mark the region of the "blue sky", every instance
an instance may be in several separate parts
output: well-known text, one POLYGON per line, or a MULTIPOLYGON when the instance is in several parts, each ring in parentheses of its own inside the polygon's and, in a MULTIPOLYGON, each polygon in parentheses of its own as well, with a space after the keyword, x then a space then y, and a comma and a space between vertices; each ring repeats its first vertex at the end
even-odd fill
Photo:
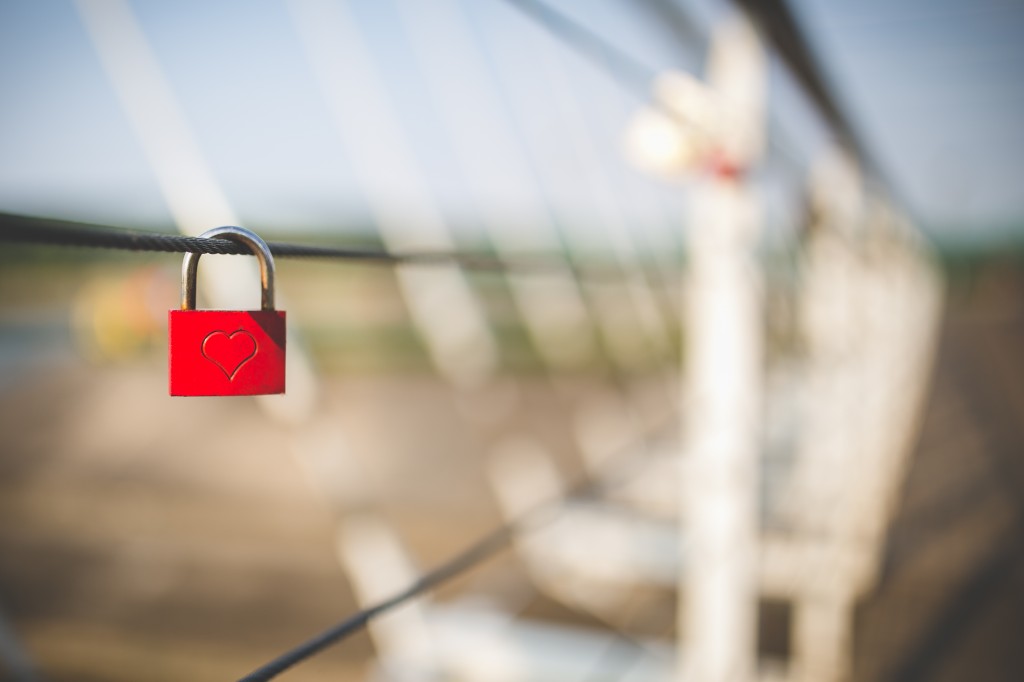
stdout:
MULTIPOLYGON (((470 40, 460 49, 450 25, 430 19, 424 0, 379 0, 348 3, 421 178, 445 215, 469 224, 483 211, 516 212, 542 203, 562 222, 585 222, 610 201, 659 234, 677 230, 685 206, 679 188, 646 178, 626 164, 620 153, 622 131, 638 103, 606 77, 499 0, 457 1, 470 40), (473 182, 453 152, 460 132, 444 115, 452 97, 471 112, 479 105, 481 127, 506 137, 515 148, 515 178, 502 158, 482 167, 490 182, 473 182), (431 86, 427 67, 447 60, 470 59, 488 80, 487 90, 446 88, 443 103, 431 86), (614 187, 613 197, 594 195, 602 187, 614 187)), ((1024 2, 792 0, 851 116, 916 212, 928 225, 959 228, 965 235, 1024 221, 1024 77, 1024 2)), ((365 185, 326 105, 286 5, 276 0, 203 2, 187 0, 173 3, 136 2, 131 5, 215 176, 244 222, 277 229, 336 226, 366 213, 365 185)), ((139 226, 166 225, 170 218, 153 174, 74 6, 66 0, 1 1, 0 9, 0 210, 139 226)), ((639 3, 622 0, 563 1, 552 3, 653 68, 693 70, 702 61, 693 49, 678 44, 639 3)), ((777 66, 773 71, 773 107, 799 157, 813 154, 826 137, 821 125, 777 66)), ((801 179, 779 159, 770 159, 765 172, 775 223, 796 214, 801 179)), ((723 4, 710 0, 679 0, 703 22, 721 15, 723 4)))

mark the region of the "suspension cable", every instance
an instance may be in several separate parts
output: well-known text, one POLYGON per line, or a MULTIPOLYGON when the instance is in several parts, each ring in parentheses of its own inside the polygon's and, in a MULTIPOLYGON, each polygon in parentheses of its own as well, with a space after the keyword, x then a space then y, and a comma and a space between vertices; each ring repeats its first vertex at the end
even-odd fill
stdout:
MULTIPOLYGON (((460 552, 424 574, 396 594, 356 613, 284 653, 240 679, 239 682, 267 682, 290 668, 363 629, 375 618, 441 585, 475 567, 505 548, 518 534, 535 531, 554 521, 569 502, 586 498, 599 498, 624 482, 637 471, 637 459, 649 459, 652 448, 642 447, 638 450, 640 457, 624 457, 624 453, 637 444, 632 442, 619 450, 618 455, 611 457, 611 465, 606 467, 606 476, 585 479, 572 486, 561 496, 540 503, 530 508, 512 520, 494 529, 460 552)), ((669 417, 658 427, 643 435, 640 440, 646 446, 654 439, 663 439, 674 433, 676 422, 675 417, 669 417)))
MULTIPOLYGON (((602 36, 541 0, 502 0, 505 4, 514 8, 566 47, 590 62, 626 92, 630 93, 642 103, 649 105, 670 119, 688 125, 698 125, 686 113, 660 99, 652 88, 659 74, 658 70, 627 53, 602 36)), ((803 168, 802 156, 788 139, 780 139, 778 134, 768 135, 767 144, 781 155, 784 161, 796 168, 803 168)))
MULTIPOLYGON (((0 242, 112 249, 145 252, 218 254, 225 255, 252 255, 245 246, 227 239, 193 237, 30 217, 0 213, 0 242)), ((541 272, 576 268, 560 256, 541 254, 521 254, 511 258, 499 258, 489 254, 463 251, 416 251, 394 252, 382 249, 329 246, 276 242, 267 242, 274 256, 335 259, 357 261, 370 264, 393 265, 454 265, 474 271, 506 271, 541 272)), ((601 262, 578 266, 579 275, 592 278, 622 278, 617 269, 601 262)))

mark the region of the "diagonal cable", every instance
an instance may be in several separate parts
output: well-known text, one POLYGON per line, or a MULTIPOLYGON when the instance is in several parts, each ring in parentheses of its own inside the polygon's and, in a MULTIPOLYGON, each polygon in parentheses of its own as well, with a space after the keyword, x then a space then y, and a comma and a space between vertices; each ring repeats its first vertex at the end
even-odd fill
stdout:
MULTIPOLYGON (((636 473, 637 457, 626 457, 622 455, 635 443, 620 449, 619 456, 613 457, 604 477, 584 480, 571 487, 564 495, 538 504, 511 521, 493 530, 438 566, 422 575, 403 590, 376 604, 360 611, 286 652, 241 678, 238 682, 267 682, 294 666, 365 628, 371 620, 445 583, 480 564, 506 547, 517 534, 535 531, 554 521, 568 502, 588 497, 600 497, 636 473)), ((675 430, 676 421, 674 416, 643 437, 644 444, 655 438, 664 438, 675 430)), ((640 449, 641 455, 650 455, 650 447, 640 449)))

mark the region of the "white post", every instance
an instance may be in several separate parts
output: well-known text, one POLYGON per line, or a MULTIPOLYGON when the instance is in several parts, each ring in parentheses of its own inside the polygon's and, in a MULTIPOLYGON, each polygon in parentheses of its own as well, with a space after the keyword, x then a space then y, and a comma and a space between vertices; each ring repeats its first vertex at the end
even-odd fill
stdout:
MULTIPOLYGON (((688 459, 682 483, 682 539, 687 566, 680 576, 681 605, 679 623, 682 679, 691 682, 742 682, 756 675, 756 641, 759 447, 762 382, 762 320, 761 279, 755 257, 760 222, 758 201, 741 180, 720 176, 707 178, 692 190, 688 245, 689 263, 684 291, 685 375, 684 418, 688 459)), ((744 17, 736 16, 716 31, 709 63, 709 83, 729 117, 724 143, 725 157, 749 168, 761 149, 764 67, 762 51, 754 29, 744 17)))
POLYGON ((863 324, 861 288, 866 285, 861 251, 864 198, 861 176, 856 163, 843 149, 831 149, 812 167, 811 198, 816 219, 808 242, 801 305, 802 325, 809 349, 803 425, 798 447, 794 484, 789 496, 798 528, 814 549, 808 565, 794 564, 790 570, 804 576, 794 595, 793 678, 800 681, 836 682, 848 673, 851 630, 850 609, 854 600, 852 575, 862 548, 846 545, 837 524, 849 505, 848 489, 857 488, 867 466, 861 448, 861 430, 869 427, 859 418, 863 411, 863 324))
POLYGON ((806 401, 792 487, 787 496, 794 506, 790 514, 810 551, 794 556, 791 571, 801 576, 794 590, 793 679, 802 682, 836 682, 850 678, 853 608, 875 579, 892 502, 902 477, 928 380, 941 302, 941 287, 918 240, 882 200, 866 195, 858 166, 839 149, 829 151, 814 168, 811 197, 817 220, 806 250, 801 321, 808 348, 806 401))

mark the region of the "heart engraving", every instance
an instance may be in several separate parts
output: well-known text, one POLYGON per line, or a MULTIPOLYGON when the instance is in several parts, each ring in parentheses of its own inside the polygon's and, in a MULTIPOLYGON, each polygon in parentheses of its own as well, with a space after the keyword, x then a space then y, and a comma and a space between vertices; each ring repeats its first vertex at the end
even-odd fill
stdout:
POLYGON ((250 333, 241 328, 229 334, 220 330, 213 331, 206 336, 202 345, 202 354, 225 374, 229 380, 233 380, 239 369, 255 356, 257 349, 257 343, 250 333))

